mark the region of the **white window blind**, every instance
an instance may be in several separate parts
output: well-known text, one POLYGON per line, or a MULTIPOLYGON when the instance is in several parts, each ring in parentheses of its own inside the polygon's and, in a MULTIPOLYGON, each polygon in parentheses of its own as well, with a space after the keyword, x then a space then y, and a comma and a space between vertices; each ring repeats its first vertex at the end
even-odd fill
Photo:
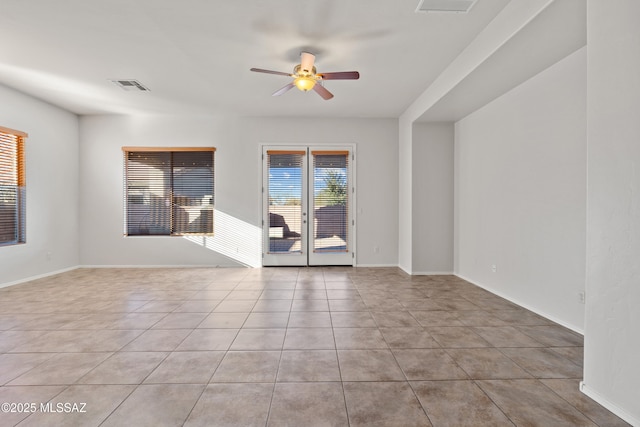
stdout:
POLYGON ((179 235, 196 234, 209 235, 213 233, 214 189, 214 158, 215 148, 173 148, 123 147, 125 165, 124 192, 125 224, 125 234, 129 236, 154 235, 179 235))
POLYGON ((0 127, 0 245, 7 245, 25 243, 26 239, 26 188, 24 158, 24 139, 28 137, 26 133, 6 128, 0 127))

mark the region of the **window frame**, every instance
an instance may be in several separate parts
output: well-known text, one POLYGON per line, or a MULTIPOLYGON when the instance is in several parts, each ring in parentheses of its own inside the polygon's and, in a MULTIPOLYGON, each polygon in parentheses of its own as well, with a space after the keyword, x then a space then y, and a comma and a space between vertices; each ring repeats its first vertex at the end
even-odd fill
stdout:
POLYGON ((123 200, 124 226, 123 233, 124 237, 173 237, 196 236, 208 236, 210 237, 214 235, 214 223, 213 214, 215 210, 215 147, 158 147, 122 146, 123 158, 123 200), (163 187, 168 194, 163 197, 171 202, 168 210, 168 233, 150 233, 130 234, 129 219, 130 200, 128 175, 132 172, 128 166, 129 154, 132 153, 165 153, 169 156, 170 164, 166 166, 169 170, 168 186, 163 187), (184 153, 186 152, 211 152, 211 197, 210 204, 211 218, 206 220, 208 224, 204 226, 210 228, 210 232, 200 230, 195 232, 183 231, 174 231, 179 221, 174 218, 177 207, 182 207, 186 206, 176 203, 178 197, 183 198, 185 197, 175 195, 174 187, 178 185, 173 176, 174 167, 173 162, 173 155, 176 153, 184 153))
MULTIPOLYGON (((0 151, 0 183, 2 183, 3 169, 9 166, 6 171, 7 177, 7 186, 16 186, 15 217, 13 228, 15 239, 9 240, 0 240, 0 247, 8 247, 22 244, 26 244, 26 180, 25 157, 25 140, 28 136, 27 133, 9 128, 0 126, 0 137, 2 140, 2 144, 6 143, 13 144, 10 149, 16 153, 14 154, 6 155, 0 151)), ((0 226, 2 226, 3 215, 0 211, 0 226)))

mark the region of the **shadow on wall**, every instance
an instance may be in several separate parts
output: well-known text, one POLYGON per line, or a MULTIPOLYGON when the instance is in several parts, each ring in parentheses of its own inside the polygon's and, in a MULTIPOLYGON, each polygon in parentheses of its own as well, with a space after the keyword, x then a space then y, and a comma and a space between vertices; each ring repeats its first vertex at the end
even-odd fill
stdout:
POLYGON ((251 267, 261 267, 262 263, 262 232, 261 228, 241 220, 216 209, 214 212, 214 236, 183 236, 186 240, 204 247, 227 257, 240 264, 251 267))
MULTIPOLYGON (((261 227, 248 223, 215 208, 214 213, 214 236, 182 236, 188 241, 220 254, 242 265, 252 267, 262 267, 262 231, 261 227)), ((316 209, 318 234, 322 236, 337 236, 343 238, 346 234, 346 224, 335 224, 341 221, 334 221, 336 216, 343 217, 345 206, 333 206, 316 209)), ((291 235, 300 235, 296 231, 288 230, 291 235)))

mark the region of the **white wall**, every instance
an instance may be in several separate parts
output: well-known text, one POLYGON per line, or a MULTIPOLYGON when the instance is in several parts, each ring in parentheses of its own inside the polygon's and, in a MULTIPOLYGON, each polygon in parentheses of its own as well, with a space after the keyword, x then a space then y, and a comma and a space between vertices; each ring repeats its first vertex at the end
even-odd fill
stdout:
POLYGON ((144 116, 90 116, 81 118, 81 237, 81 264, 88 265, 261 265, 261 144, 356 144, 357 202, 356 258, 359 265, 397 265, 397 247, 398 129, 397 120, 333 119, 233 118, 144 116), (177 237, 122 237, 123 223, 122 146, 216 146, 216 189, 215 238, 189 240, 177 237), (378 254, 372 249, 379 246, 378 254))
POLYGON ((619 0, 613 8, 610 1, 590 0, 588 5, 588 172, 587 273, 587 298, 585 328, 585 357, 583 391, 634 425, 640 425, 640 310, 640 122, 637 117, 640 110, 640 27, 637 19, 640 14, 640 3, 636 0, 619 0))
POLYGON ((412 266, 413 261, 412 252, 413 241, 412 224, 412 189, 413 139, 412 135, 413 127, 412 122, 403 116, 399 120, 399 132, 398 163, 399 170, 398 207, 398 266, 406 272, 411 274, 413 269, 412 266))
POLYGON ((583 331, 584 307, 579 301, 578 294, 584 290, 585 274, 586 182, 586 49, 583 48, 467 117, 456 124, 455 171, 455 270, 458 275, 577 331, 583 331))
POLYGON ((453 239, 454 223, 453 219, 454 195, 454 123, 414 123, 412 133, 412 172, 412 274, 451 274, 453 270, 453 239))
MULTIPOLYGON (((228 175, 229 162, 239 165, 241 158, 233 143, 238 140, 237 125, 234 120, 218 120, 202 117, 185 118, 162 116, 85 116, 80 119, 81 139, 82 143, 80 151, 81 167, 80 199, 81 235, 81 265, 238 265, 235 261, 207 248, 203 243, 211 243, 203 240, 195 242, 179 237, 123 237, 123 159, 122 146, 214 146, 218 148, 216 155, 216 207, 224 211, 228 205, 225 200, 228 194, 229 180, 223 178, 228 175)), ((250 186, 244 174, 239 173, 231 178, 240 191, 238 201, 245 193, 241 191, 250 186)), ((252 218, 239 217, 237 213, 228 212, 242 224, 252 218)), ((238 246, 243 242, 230 242, 234 252, 240 253, 238 246)), ((218 212, 216 212, 216 232, 219 231, 218 212)), ((249 257, 256 256, 249 246, 249 257)), ((239 172, 248 168, 237 168, 239 172)))
POLYGON ((27 189, 26 212, 26 244, 0 247, 0 286, 67 269, 77 266, 79 257, 78 230, 78 118, 73 114, 0 85, 0 125, 29 133, 25 145, 25 160, 27 189))
MULTIPOLYGON (((358 266, 397 266, 398 254, 398 121, 394 119, 318 119, 254 118, 243 120, 241 140, 249 145, 254 152, 259 153, 259 144, 301 144, 305 145, 340 144, 356 144, 356 261, 358 266), (375 246, 379 248, 378 252, 374 251, 375 246)), ((256 219, 261 215, 259 209, 256 213, 256 219)), ((252 199, 259 205, 260 199, 252 199)))

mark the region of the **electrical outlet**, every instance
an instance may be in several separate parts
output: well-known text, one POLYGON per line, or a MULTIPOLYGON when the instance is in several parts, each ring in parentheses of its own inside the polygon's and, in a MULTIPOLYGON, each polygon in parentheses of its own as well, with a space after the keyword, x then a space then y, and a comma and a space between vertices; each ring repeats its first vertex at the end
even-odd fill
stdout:
POLYGON ((498 272, 497 271, 497 266, 496 264, 492 264, 491 267, 491 271, 494 273, 498 272))
POLYGON ((377 254, 378 252, 379 254, 379 248, 378 246, 374 246, 373 248, 373 252, 377 254))
POLYGON ((581 304, 585 304, 586 298, 586 293, 583 291, 578 293, 578 297, 579 301, 581 304))

